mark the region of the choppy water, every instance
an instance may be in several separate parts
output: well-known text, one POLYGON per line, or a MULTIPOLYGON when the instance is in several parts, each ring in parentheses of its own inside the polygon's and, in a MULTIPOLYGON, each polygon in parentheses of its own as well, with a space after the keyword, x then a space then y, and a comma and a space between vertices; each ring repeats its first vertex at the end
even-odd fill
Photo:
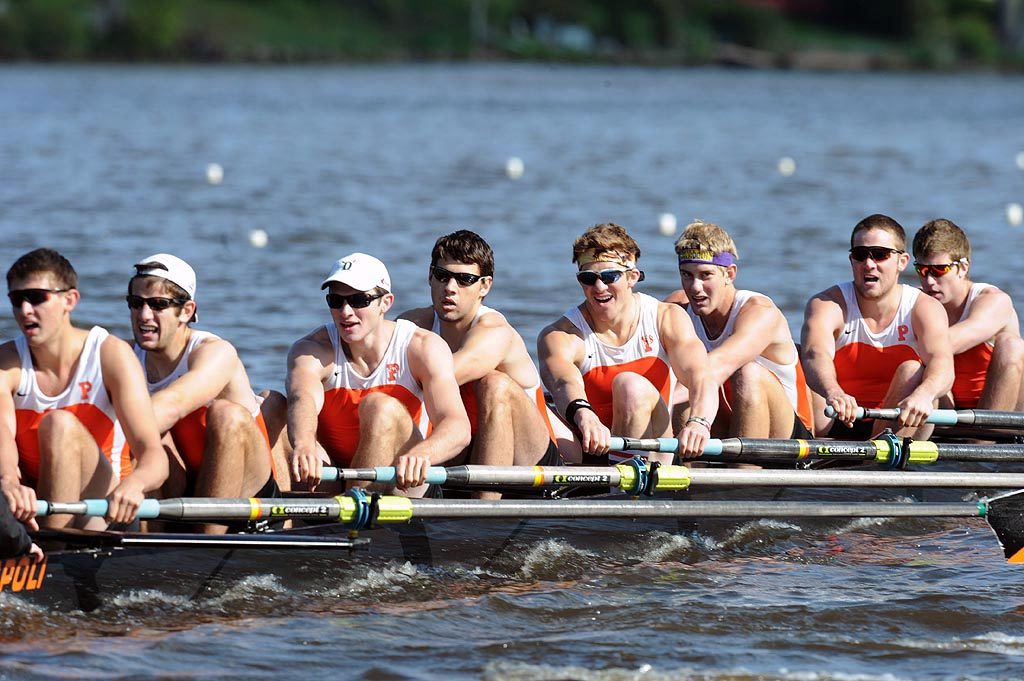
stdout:
MULTIPOLYGON (((742 258, 740 284, 773 295, 797 329, 806 297, 849 274, 843 246, 854 223, 871 212, 888 212, 912 230, 932 217, 952 217, 973 237, 975 278, 1000 285, 1020 302, 1024 271, 1017 262, 1024 232, 1005 223, 1005 204, 1024 201, 1024 176, 1013 160, 1024 147, 1024 79, 991 75, 811 74, 566 67, 562 66, 424 66, 261 68, 6 67, 0 70, 0 264, 43 244, 68 254, 83 279, 78 319, 127 334, 127 312, 121 299, 133 261, 160 250, 187 258, 198 271, 202 326, 234 340, 257 386, 281 387, 288 344, 327 317, 318 285, 333 260, 355 249, 375 253, 390 266, 400 309, 427 303, 426 265, 435 236, 460 226, 478 230, 496 247, 497 279, 489 303, 505 312, 531 344, 536 332, 579 298, 569 262, 571 239, 590 224, 611 219, 629 227, 643 247, 648 291, 661 296, 676 286, 670 239, 656 233, 658 213, 717 221, 736 237, 742 258), (506 157, 522 157, 526 174, 516 182, 503 176, 506 157), (204 167, 214 161, 226 170, 223 184, 208 185, 204 167), (785 178, 775 168, 783 155, 796 159, 797 173, 785 178), (252 248, 247 235, 256 228, 269 233, 267 248, 252 248)), ((328 577, 309 590, 287 587, 272 577, 248 580, 215 597, 186 602, 144 591, 91 615, 40 613, 8 599, 0 603, 0 677, 262 678, 315 671, 365 678, 822 679, 1019 678, 1024 648, 1024 580, 1019 568, 1004 566, 992 536, 979 524, 859 521, 822 528, 775 522, 745 525, 725 536, 643 533, 612 558, 575 545, 572 534, 521 547, 493 574, 468 564, 445 570, 396 563, 328 577)), ((0 336, 15 332, 10 315, 3 314, 0 336)))

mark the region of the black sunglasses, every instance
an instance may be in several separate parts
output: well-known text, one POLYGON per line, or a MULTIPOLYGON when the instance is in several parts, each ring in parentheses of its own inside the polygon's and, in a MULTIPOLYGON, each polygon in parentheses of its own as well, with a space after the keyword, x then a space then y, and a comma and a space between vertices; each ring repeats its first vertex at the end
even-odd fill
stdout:
POLYGON ((70 291, 70 288, 56 289, 29 288, 10 291, 8 297, 13 307, 17 308, 22 306, 26 301, 33 306, 37 306, 42 304, 49 300, 50 295, 70 291))
POLYGON ((893 248, 877 246, 858 246, 850 248, 849 255, 851 259, 857 262, 864 262, 870 257, 874 262, 881 262, 887 260, 894 254, 903 253, 903 250, 893 248))
POLYGON ((468 273, 460 273, 452 272, 438 266, 431 266, 431 273, 433 278, 442 283, 446 283, 454 278, 457 283, 460 287, 472 286, 487 275, 479 275, 468 273))
POLYGON ((188 299, 184 299, 161 297, 144 297, 130 294, 126 296, 126 301, 129 308, 133 310, 140 310, 145 305, 155 312, 163 311, 173 306, 182 306, 188 299))
POLYGON ((346 295, 331 293, 326 294, 326 300, 330 309, 341 309, 347 303, 351 309, 360 309, 368 307, 374 301, 386 295, 382 293, 374 294, 370 294, 363 292, 346 295))
MULTIPOLYGON (((583 271, 577 272, 576 277, 579 283, 585 286, 594 286, 599 279, 606 285, 610 285, 618 281, 625 273, 633 270, 606 269, 598 272, 594 271, 583 271)), ((638 271, 640 275, 638 281, 643 281, 645 276, 643 271, 638 271)))

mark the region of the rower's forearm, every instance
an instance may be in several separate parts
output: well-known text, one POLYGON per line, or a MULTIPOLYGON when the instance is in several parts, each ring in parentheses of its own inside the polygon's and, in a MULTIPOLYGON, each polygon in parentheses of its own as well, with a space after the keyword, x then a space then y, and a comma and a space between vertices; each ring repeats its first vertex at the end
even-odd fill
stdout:
POLYGON ((305 447, 315 447, 318 421, 318 417, 312 399, 288 401, 287 433, 289 442, 293 450, 305 447))
POLYGON ((934 400, 948 393, 952 386, 955 378, 952 361, 941 360, 937 362, 933 362, 925 366, 924 373, 919 389, 924 394, 934 400))
POLYGON ((169 468, 166 455, 161 447, 158 451, 147 452, 139 456, 134 470, 125 480, 131 479, 139 483, 142 487, 144 492, 156 491, 162 486, 169 476, 169 468))
POLYGON ((467 418, 464 428, 455 425, 445 424, 434 429, 428 437, 418 445, 428 457, 432 465, 441 465, 458 456, 470 443, 471 439, 468 420, 467 418))

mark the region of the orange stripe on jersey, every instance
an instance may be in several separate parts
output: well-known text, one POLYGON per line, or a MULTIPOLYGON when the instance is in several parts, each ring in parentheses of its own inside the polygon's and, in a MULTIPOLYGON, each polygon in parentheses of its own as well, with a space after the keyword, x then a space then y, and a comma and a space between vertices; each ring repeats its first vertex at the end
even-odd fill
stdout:
POLYGON ((914 349, 906 345, 897 345, 881 348, 861 343, 851 343, 840 348, 836 353, 834 361, 839 384, 846 393, 855 397, 859 405, 868 408, 876 408, 880 407, 898 366, 908 360, 920 360, 914 349))
POLYGON ((475 389, 478 381, 472 381, 460 386, 460 394, 469 419, 472 435, 476 434, 478 428, 479 416, 479 409, 475 389))
POLYGON ((797 403, 796 412, 798 417, 807 429, 813 432, 813 410, 810 395, 802 365, 798 358, 795 368, 796 372, 796 382, 795 386, 797 397, 797 403))
POLYGON ((388 384, 359 390, 349 389, 326 390, 324 404, 318 417, 318 425, 317 438, 335 465, 344 467, 349 465, 359 442, 359 420, 358 411, 359 403, 370 393, 381 392, 398 400, 406 409, 412 418, 414 425, 419 423, 423 407, 420 399, 403 386, 395 384, 388 384))
MULTIPOLYGON (((48 412, 37 412, 25 409, 16 409, 16 432, 15 436, 19 457, 20 468, 29 479, 37 482, 39 475, 40 453, 39 449, 38 430, 41 421, 48 412)), ((114 436, 114 424, 102 410, 93 404, 81 403, 60 408, 75 415, 92 436, 101 450, 112 464, 112 452, 114 436)))
POLYGON ((177 449, 185 464, 187 471, 199 472, 201 466, 205 449, 206 435, 206 418, 207 406, 202 406, 182 418, 171 428, 170 433, 177 449))
POLYGON ((987 343, 982 343, 954 356, 954 367, 955 375, 952 392, 956 408, 976 408, 984 389, 987 373, 994 349, 987 343))
POLYGON ((557 444, 557 437, 550 419, 549 412, 543 389, 539 386, 536 391, 535 400, 536 405, 541 414, 543 420, 549 434, 549 438, 552 442, 557 444))
POLYGON ((671 393, 670 369, 660 358, 650 356, 616 365, 594 367, 583 376, 587 398, 597 415, 605 426, 611 426, 613 417, 612 384, 616 376, 628 372, 639 374, 648 380, 659 392, 666 404, 670 403, 671 393))

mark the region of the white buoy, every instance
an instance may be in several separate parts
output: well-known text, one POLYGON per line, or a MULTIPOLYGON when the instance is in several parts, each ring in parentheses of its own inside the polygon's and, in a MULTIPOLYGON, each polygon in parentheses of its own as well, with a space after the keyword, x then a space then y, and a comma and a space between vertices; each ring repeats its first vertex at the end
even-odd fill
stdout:
POLYGON ((517 157, 511 157, 506 160, 505 167, 505 173, 509 179, 516 180, 520 178, 523 174, 525 169, 523 161, 517 157))
POLYGON ((255 248, 264 248, 268 242, 268 236, 267 232, 261 229, 255 229, 250 232, 249 237, 250 244, 255 248))
POLYGON ((661 213, 658 220, 658 229, 660 233, 665 236, 671 236, 675 234, 677 227, 677 218, 673 213, 661 213))
POLYGON ((1020 203, 1012 202, 1007 205, 1005 210, 1007 222, 1012 226, 1019 226, 1024 220, 1024 207, 1020 203))
POLYGON ((1021 170, 1024 170, 1024 151, 1022 151, 1017 153, 1015 159, 1017 167, 1021 170))
POLYGON ((779 159, 777 167, 780 174, 786 177, 792 176, 796 170, 796 162, 790 157, 786 156, 779 159))
POLYGON ((210 163, 206 169, 206 173, 207 181, 212 185, 217 185, 221 183, 223 179, 224 173, 222 166, 216 163, 210 163))

